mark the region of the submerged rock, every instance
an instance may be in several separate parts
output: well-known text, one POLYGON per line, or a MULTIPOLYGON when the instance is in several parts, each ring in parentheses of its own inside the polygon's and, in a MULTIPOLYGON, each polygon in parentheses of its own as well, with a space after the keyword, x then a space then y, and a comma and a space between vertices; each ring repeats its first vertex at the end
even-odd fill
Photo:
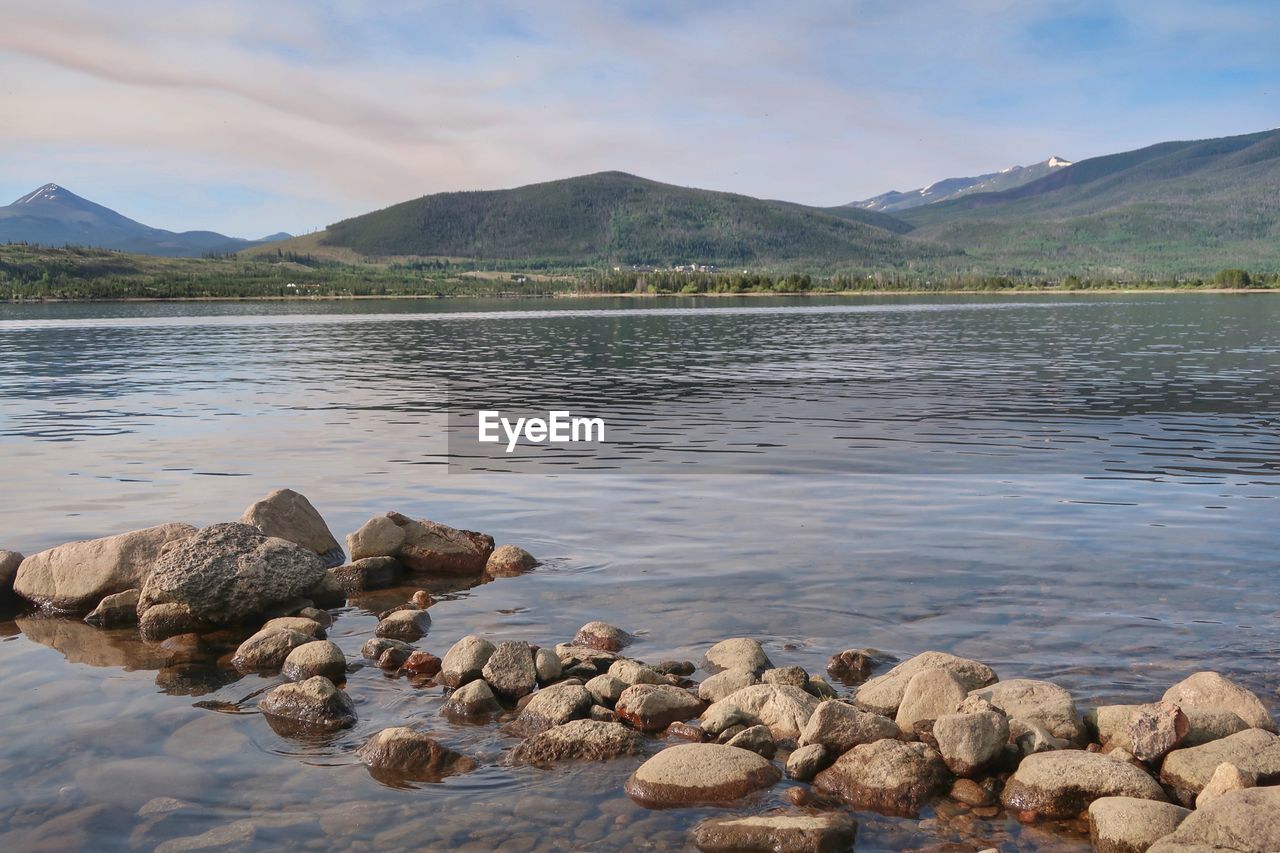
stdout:
POLYGON ((1266 785, 1280 781, 1280 737, 1259 728, 1252 728, 1200 746, 1173 750, 1165 757, 1160 773, 1161 781, 1173 791, 1179 802, 1187 806, 1193 805, 1198 794, 1208 783, 1221 763, 1230 763, 1241 770, 1255 775, 1259 784, 1266 785))
POLYGON ((645 746, 645 738, 632 729, 618 723, 584 719, 570 721, 550 728, 527 739, 513 751, 512 760, 517 763, 535 765, 547 765, 566 760, 581 760, 600 761, 622 756, 640 754, 645 746))
POLYGON ((131 589, 104 597, 97 607, 86 616, 84 621, 95 626, 106 628, 127 626, 137 624, 138 620, 137 607, 141 591, 137 589, 131 589))
POLYGON ((283 665, 283 675, 293 681, 303 681, 315 676, 322 676, 334 682, 345 680, 346 670, 346 657, 337 645, 327 640, 316 640, 298 646, 289 653, 283 665))
POLYGON ((813 783, 818 789, 841 799, 858 809, 870 809, 892 815, 914 816, 924 802, 945 788, 949 774, 941 756, 930 746, 917 742, 909 743, 885 739, 857 746, 840 756, 833 765, 816 776, 813 783))
POLYGON ((971 691, 993 684, 998 680, 996 673, 989 667, 977 661, 957 657, 943 652, 927 651, 905 661, 884 674, 868 680, 857 690, 855 701, 862 708, 887 717, 895 717, 909 682, 918 673, 927 669, 944 669, 956 676, 965 687, 971 691))
POLYGON ((1005 807, 1033 819, 1043 818, 1054 819, 1075 817, 1085 811, 1094 800, 1104 797, 1126 797, 1165 801, 1166 797, 1159 783, 1144 771, 1126 762, 1106 756, 1081 750, 1061 750, 1027 756, 1006 784, 1002 798, 1005 807))
POLYGON ((153 567, 169 547, 192 536, 197 531, 190 524, 170 523, 103 538, 67 543, 27 557, 17 568, 13 588, 18 595, 39 606, 66 612, 83 613, 92 609, 106 596, 143 586, 153 567))
POLYGON ((636 802, 649 807, 686 806, 730 802, 758 790, 770 787, 781 779, 781 772, 767 760, 753 752, 722 745, 701 743, 674 746, 659 752, 635 771, 626 784, 626 792, 636 802))
POLYGON ((477 766, 475 761, 441 745, 430 736, 407 727, 395 727, 382 730, 369 739, 356 753, 375 775, 399 780, 436 782, 448 776, 471 771, 477 766))
POLYGON ((740 669, 758 673, 774 667, 762 646, 757 641, 747 638, 732 638, 718 642, 707 651, 705 657, 705 665, 707 670, 714 673, 729 669, 740 669))
POLYGON ((356 721, 355 707, 349 696, 325 677, 316 676, 301 682, 281 685, 268 692, 259 703, 260 710, 268 716, 303 727, 331 730, 351 727, 356 721))
POLYGON ((486 639, 473 635, 463 637, 447 651, 442 661, 440 681, 451 687, 459 687, 466 683, 482 677, 483 669, 494 652, 496 647, 486 639))
POLYGON ((267 536, 283 539, 298 545, 320 556, 326 567, 340 566, 345 556, 342 548, 327 526, 322 517, 306 497, 290 489, 280 489, 270 492, 267 496, 248 507, 240 518, 241 523, 253 526, 267 536))
POLYGON ((532 692, 537 686, 537 675, 531 647, 526 641, 505 641, 498 644, 484 665, 482 671, 484 679, 495 692, 511 700, 518 699, 532 692))
POLYGON ((291 629, 272 629, 264 628, 239 645, 230 663, 240 672, 279 671, 284 665, 286 659, 293 650, 312 641, 311 637, 291 629))
POLYGON ((1194 674, 1169 688, 1162 697, 1164 701, 1175 703, 1185 711, 1190 709, 1223 710, 1233 712, 1250 726, 1275 733, 1277 729, 1275 721, 1255 694, 1214 671, 1202 671, 1194 674))
POLYGON ((389 650, 396 650, 402 652, 406 660, 415 650, 414 646, 406 642, 390 638, 373 637, 366 641, 363 645, 361 651, 362 656, 367 659, 377 661, 389 650))
POLYGON ((1280 787, 1245 789, 1227 793, 1187 816, 1174 832, 1150 847, 1150 853, 1206 853, 1210 851, 1237 851, 1241 853, 1272 853, 1280 849, 1280 787))
POLYGON ((1131 797, 1103 797, 1092 802, 1088 809, 1091 842, 1096 853, 1142 853, 1158 840, 1175 831, 1190 813, 1188 809, 1169 803, 1131 797))
POLYGON ((394 585, 403 571, 401 564, 392 557, 368 557, 329 569, 329 573, 344 592, 351 593, 386 588, 394 585))
POLYGON ((214 626, 210 623, 194 616, 185 605, 174 603, 166 603, 152 606, 139 614, 139 628, 143 637, 152 640, 160 640, 179 634, 208 631, 214 626))
POLYGON ((495 549, 486 562, 485 573, 494 577, 505 577, 514 576, 534 568, 538 563, 537 559, 527 551, 515 545, 505 544, 495 549))
POLYGON ((692 719, 698 716, 705 706, 703 702, 685 690, 671 685, 639 684, 628 687, 617 700, 615 710, 621 720, 642 731, 655 733, 663 730, 672 723, 692 719))
POLYGON ((733 851, 747 851, 751 853, 776 853, 782 851, 824 853, 853 849, 858 824, 851 816, 838 813, 815 813, 800 811, 787 811, 747 817, 720 817, 707 819, 695 826, 691 834, 694 845, 704 853, 729 853, 733 851))
POLYGON ((433 678, 440 673, 442 662, 440 658, 432 654, 421 651, 413 651, 402 661, 401 665, 404 670, 415 675, 433 678))

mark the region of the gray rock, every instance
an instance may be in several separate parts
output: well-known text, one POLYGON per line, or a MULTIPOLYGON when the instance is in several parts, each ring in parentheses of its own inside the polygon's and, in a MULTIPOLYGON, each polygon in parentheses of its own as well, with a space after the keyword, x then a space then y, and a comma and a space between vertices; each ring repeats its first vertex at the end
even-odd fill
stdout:
POLYGON ((1212 851, 1233 851, 1237 853, 1272 853, 1280 849, 1280 786, 1236 791, 1225 794, 1189 815, 1172 834, 1165 837, 1149 848, 1150 853, 1208 853, 1212 851))
POLYGON ((798 811, 784 811, 754 816, 709 818, 696 825, 691 834, 695 846, 704 853, 774 853, 781 851, 825 853, 853 849, 858 823, 848 815, 836 813, 813 813, 798 811))
POLYGON ((304 595, 315 587, 325 575, 324 564, 315 553, 285 540, 268 537, 249 525, 226 523, 211 525, 171 547, 157 562, 143 585, 139 606, 141 612, 158 604, 172 603, 184 606, 193 616, 215 624, 238 623, 274 604, 304 595))
POLYGON ((729 669, 741 669, 759 673, 774 666, 758 642, 748 638, 730 638, 715 644, 705 654, 705 666, 708 671, 714 673, 729 669))
POLYGON ((582 626, 575 635, 572 644, 578 646, 616 653, 632 642, 631 636, 625 631, 608 623, 600 621, 592 621, 582 626))
POLYGON ((595 702, 600 705, 612 708, 629 685, 613 676, 607 674, 594 677, 586 682, 585 687, 592 695, 595 702))
POLYGON ((1167 801, 1159 783, 1144 771, 1122 760, 1081 750, 1062 750, 1028 755, 1006 783, 1002 798, 1004 804, 1010 811, 1031 813, 1040 818, 1057 819, 1074 817, 1085 811, 1091 802, 1102 797, 1129 797, 1161 801, 1167 801))
POLYGON ((805 688, 809 685, 810 677, 803 667, 793 666, 765 670, 761 675, 760 682, 768 684, 781 684, 805 688))
POLYGON ((469 635, 463 637, 449 649, 442 660, 442 667, 439 680, 446 685, 455 688, 482 677, 483 668, 495 651, 495 646, 489 641, 474 635, 469 635))
POLYGON ((406 537, 406 530, 386 516, 374 516, 358 530, 347 536, 347 547, 353 563, 369 558, 395 558, 406 537))
POLYGON ((1204 671, 1192 675, 1168 689, 1162 700, 1179 705, 1184 711, 1192 709, 1223 710, 1233 712, 1250 726, 1275 733, 1278 729, 1275 722, 1266 708, 1254 693, 1238 685, 1216 672, 1204 671))
POLYGON ((13 587, 19 567, 24 558, 22 554, 18 552, 0 549, 0 601, 6 600, 14 594, 13 587))
POLYGON ((907 683, 896 716, 896 723, 903 732, 912 732, 917 723, 935 719, 945 714, 953 713, 966 698, 969 692, 959 678, 946 669, 928 668, 916 672, 907 683))
POLYGON ((394 611, 379 621, 375 629, 375 636, 400 640, 406 642, 413 642, 422 638, 430 624, 430 617, 427 610, 407 609, 394 611))
POLYGON ((248 507, 240 518, 241 523, 253 526, 267 536, 287 540, 319 555, 327 568, 343 564, 344 556, 342 548, 327 526, 322 517, 306 497, 290 489, 280 489, 271 492, 264 498, 248 507))
POLYGON ((324 627, 316 620, 300 616, 289 616, 287 617, 278 617, 271 619, 264 623, 261 630, 267 631, 272 630, 292 630, 305 635, 312 639, 323 639, 327 636, 324 627))
POLYGON ((312 641, 310 637, 290 629, 269 629, 263 628, 239 645, 230 663, 240 672, 279 671, 284 665, 286 659, 293 650, 312 641))
POLYGON ((435 782, 449 776, 474 770, 477 766, 475 761, 443 746, 427 735, 407 727, 395 727, 382 730, 369 739, 357 752, 361 760, 376 776, 398 780, 435 782))
POLYGON ((645 739, 636 731, 618 723, 592 720, 574 720, 548 729, 525 740, 513 753, 512 760, 517 763, 543 766, 566 760, 602 761, 617 757, 640 754, 645 746, 645 739))
POLYGON ((344 592, 349 593, 380 589, 393 586, 403 572, 403 568, 398 561, 390 557, 368 557, 330 569, 329 574, 344 592))
POLYGON ((508 728, 511 732, 523 737, 527 737, 572 720, 586 718, 594 702, 592 696, 582 685, 562 684, 544 688, 534 693, 519 716, 508 728))
POLYGON ((1008 719, 1010 737, 1023 756, 1052 751, 1069 749, 1072 745, 1069 741, 1055 737, 1046 729, 1038 723, 1015 717, 1008 719))
POLYGON ((672 723, 692 719, 698 716, 705 707, 703 702, 687 691, 671 685, 639 684, 624 689, 615 706, 615 711, 621 720, 642 731, 649 732, 660 732, 672 723))
POLYGON ((108 628, 135 625, 138 621, 137 607, 141 590, 132 589, 104 597, 95 609, 86 616, 84 621, 99 627, 108 628))
POLYGON ((819 704, 817 699, 802 689, 786 685, 759 684, 742 688, 711 707, 727 701, 769 726, 776 739, 797 739, 819 704))
POLYGON ((898 738, 899 730, 895 722, 885 717, 864 711, 846 703, 829 700, 818 704, 800 734, 799 743, 803 745, 817 744, 824 746, 831 755, 838 756, 858 745, 888 738, 898 738))
POLYGON ((402 652, 405 659, 416 650, 413 646, 406 642, 389 638, 374 637, 365 642, 361 650, 362 657, 376 661, 380 659, 387 650, 396 650, 402 652))
POLYGON ((1091 842, 1096 853, 1142 853, 1158 840, 1175 831, 1191 811, 1177 805, 1145 799, 1124 797, 1103 797, 1092 802, 1088 809, 1091 842))
POLYGON ((706 702, 714 703, 726 698, 741 688, 761 683, 752 670, 737 668, 723 670, 709 677, 698 686, 698 696, 706 702))
POLYGON ((939 754, 927 744, 884 739, 854 747, 839 758, 833 765, 816 776, 813 783, 819 790, 842 799, 857 809, 870 809, 888 814, 914 816, 922 804, 945 788, 948 778, 947 768, 939 754))
POLYGON ((701 728, 710 735, 717 736, 737 726, 747 727, 760 724, 760 720, 752 714, 748 713, 736 705, 724 699, 712 705, 701 716, 701 728))
POLYGON ((1229 763, 1244 771, 1255 775, 1260 785, 1269 785, 1280 781, 1280 737, 1260 728, 1251 728, 1239 733, 1199 746, 1174 750, 1166 756, 1161 767, 1161 781, 1173 791, 1179 802, 1186 806, 1193 805, 1196 797, 1208 783, 1221 763, 1229 763))
POLYGON ((65 612, 82 613, 89 611, 108 595, 142 587, 156 562, 172 544, 187 539, 197 531, 188 524, 171 523, 103 538, 69 543, 32 555, 21 561, 16 573, 13 588, 17 594, 37 605, 65 612))
POLYGON ((934 721, 932 732, 938 750, 951 772, 958 776, 971 777, 985 769, 1001 756, 1009 736, 1008 722, 1004 715, 994 711, 967 714, 944 714, 934 721))
POLYGON ((555 681, 562 677, 563 670, 560 660, 552 651, 541 646, 535 651, 534 662, 536 675, 539 683, 545 685, 555 681))
POLYGON ((537 687, 537 675, 533 660, 533 652, 528 643, 521 641, 506 641, 498 644, 482 669, 483 678, 495 692, 511 700, 518 699, 531 692, 537 687))
POLYGON ((747 728, 735 735, 727 741, 726 745, 754 752, 768 759, 772 759, 776 753, 777 746, 768 727, 762 724, 747 728))
POLYGON ((622 682, 628 686, 639 684, 656 684, 662 682, 662 677, 655 671, 641 663, 630 660, 619 660, 612 663, 608 671, 608 675, 622 682))
POLYGON ((1257 778, 1255 774, 1244 771, 1234 765, 1223 761, 1215 770, 1209 781, 1201 790, 1196 798, 1195 809, 1203 808, 1218 797, 1231 791, 1240 790, 1256 787, 1257 783, 1257 778))
POLYGON ((761 789, 770 787, 781 779, 781 772, 764 758, 750 751, 717 744, 698 743, 678 745, 661 751, 638 768, 626 782, 626 793, 641 805, 658 808, 730 802, 761 789))
POLYGON ((856 703, 865 709, 887 717, 895 717, 908 683, 915 674, 925 669, 945 669, 952 673, 971 691, 995 683, 998 677, 991 668, 977 661, 961 658, 943 652, 927 651, 896 666, 885 674, 866 681, 856 692, 856 703))
POLYGON ((1083 743, 1085 736, 1084 726, 1071 695, 1064 689, 1049 682, 1027 679, 1011 679, 972 691, 971 694, 986 700, 1010 717, 1037 723, 1055 737, 1074 743, 1083 743))
POLYGON ((785 764, 785 771, 788 778, 803 782, 808 782, 829 763, 827 749, 819 743, 812 743, 798 748, 790 753, 785 764))
POLYGON ((485 574, 495 577, 505 577, 514 576, 534 568, 538 563, 537 559, 527 551, 515 545, 507 544, 495 549, 486 562, 485 574))
POLYGON ((281 685, 268 692, 259 703, 259 709, 268 716, 303 727, 331 730, 351 727, 356 721, 355 707, 348 695, 334 686, 330 680, 321 676, 316 676, 301 682, 281 685))
POLYGON ((1180 743, 1189 731, 1189 720, 1178 706, 1169 701, 1140 706, 1132 713, 1127 726, 1128 751, 1141 761, 1155 763, 1180 743))
POLYGON ((500 712, 502 708, 490 686, 485 681, 476 679, 468 682, 452 692, 443 709, 446 714, 459 717, 479 717, 500 712))
POLYGON ((316 640, 298 646, 289 653, 282 667, 283 675, 292 681, 302 681, 317 676, 322 676, 334 682, 339 682, 345 679, 346 671, 346 657, 337 645, 327 640, 316 640))

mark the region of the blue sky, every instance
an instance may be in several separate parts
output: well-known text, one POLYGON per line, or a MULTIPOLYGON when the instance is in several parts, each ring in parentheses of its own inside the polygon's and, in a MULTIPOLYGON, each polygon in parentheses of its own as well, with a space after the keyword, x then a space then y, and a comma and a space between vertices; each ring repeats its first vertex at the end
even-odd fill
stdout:
POLYGON ((1061 2, 863 0, 859 2, 510 2, 152 2, 140 0, 7 0, 0 36, 0 200, 6 202, 49 180, 150 224, 173 229, 207 228, 241 236, 317 229, 337 219, 437 191, 505 187, 616 168, 667 182, 826 205, 1059 155, 1074 160, 1164 141, 1245 133, 1280 126, 1280 4, 1269 0, 1061 2))

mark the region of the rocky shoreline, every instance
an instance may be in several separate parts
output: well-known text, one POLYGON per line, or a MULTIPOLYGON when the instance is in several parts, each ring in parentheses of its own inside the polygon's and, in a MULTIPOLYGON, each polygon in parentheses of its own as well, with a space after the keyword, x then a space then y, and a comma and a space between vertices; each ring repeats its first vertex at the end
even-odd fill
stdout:
MULTIPOLYGON (((834 649, 825 676, 777 661, 753 638, 725 638, 696 660, 645 661, 631 652, 644 643, 617 626, 594 621, 545 645, 472 634, 442 651, 418 647, 430 630, 431 595, 424 589, 384 613, 354 661, 326 636, 347 595, 418 579, 490 580, 529 571, 538 561, 516 545, 497 546, 490 536, 392 512, 372 518, 340 544, 309 500, 294 491, 280 489, 249 507, 237 521, 196 528, 172 523, 50 549, 28 557, 0 550, 0 594, 34 608, 106 628, 134 627, 145 640, 173 649, 212 645, 234 647, 218 663, 227 670, 279 678, 249 705, 283 737, 310 737, 355 726, 360 706, 345 689, 348 673, 366 666, 448 696, 440 713, 456 724, 492 728, 495 735, 520 740, 499 760, 508 765, 547 769, 632 756, 616 783, 636 804, 651 809, 725 807, 692 828, 686 843, 703 850, 841 850, 854 848, 860 811, 915 818, 923 811, 966 813, 989 820, 1006 814, 1027 825, 1065 823, 1086 829, 1097 851, 1280 851, 1280 738, 1275 721, 1256 695, 1216 672, 1192 673, 1147 704, 1078 708, 1069 691, 1046 680, 1002 679, 985 663, 931 650, 899 662, 871 648, 834 649), (786 779, 786 808, 766 808, 763 794, 786 779)), ((366 739, 356 755, 376 779, 390 785, 430 783, 473 772, 494 758, 455 750, 420 724, 385 727, 366 739)))

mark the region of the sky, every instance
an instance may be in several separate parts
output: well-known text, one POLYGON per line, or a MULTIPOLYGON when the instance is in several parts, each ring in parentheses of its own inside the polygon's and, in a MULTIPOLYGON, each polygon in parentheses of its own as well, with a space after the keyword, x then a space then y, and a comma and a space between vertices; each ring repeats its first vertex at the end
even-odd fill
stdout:
POLYGON ((1246 133, 1280 126, 1280 4, 1271 0, 1131 0, 1127 2, 976 0, 774 0, 466 2, 231 0, 224 2, 125 0, 0 0, 0 204, 51 181, 150 225, 177 230, 210 229, 245 237, 313 231, 339 219, 433 192, 506 187, 616 169, 667 182, 825 206, 1058 156, 1076 160, 1164 141, 1246 133))

